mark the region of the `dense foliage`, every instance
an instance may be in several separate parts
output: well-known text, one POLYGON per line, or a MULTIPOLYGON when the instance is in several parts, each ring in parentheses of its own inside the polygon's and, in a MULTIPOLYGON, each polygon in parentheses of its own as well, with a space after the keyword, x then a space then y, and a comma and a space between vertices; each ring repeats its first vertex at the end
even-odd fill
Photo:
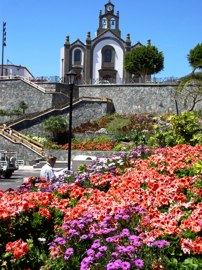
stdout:
MULTIPOLYGON (((114 114, 105 116, 96 121, 88 122, 81 125, 73 130, 75 135, 72 141, 72 149, 83 150, 107 150, 124 151, 140 145, 147 145, 151 147, 159 147, 172 146, 183 143, 194 145, 202 143, 202 122, 200 114, 192 111, 188 112, 185 111, 177 115, 175 114, 168 114, 157 116, 150 114, 144 114, 124 115, 114 114), (82 133, 79 135, 76 133, 82 133)), ((45 148, 51 149, 68 149, 68 143, 59 143, 51 142, 51 140, 43 137, 31 136, 33 139, 38 141, 43 144, 45 148)), ((60 138, 68 138, 67 134, 59 134, 60 138)))
POLYGON ((200 43, 198 44, 192 49, 190 51, 188 55, 188 59, 189 63, 193 69, 194 72, 197 69, 202 69, 202 43, 200 43))
POLYGON ((125 59, 125 63, 124 63, 126 71, 127 71, 131 74, 133 74, 140 77, 145 81, 147 75, 150 75, 155 74, 162 70, 164 67, 164 58, 163 53, 158 51, 158 49, 154 46, 149 44, 145 46, 140 46, 136 47, 126 54, 125 59))
POLYGON ((66 118, 61 116, 51 116, 43 122, 43 124, 45 131, 49 132, 52 136, 52 140, 56 142, 65 142, 67 139, 67 135, 68 123, 66 118))
POLYGON ((177 144, 182 144, 184 143, 193 145, 198 144, 202 144, 202 127, 200 123, 199 118, 197 114, 193 112, 184 112, 178 115, 169 115, 165 117, 157 119, 157 123, 155 126, 155 131, 153 135, 149 137, 148 142, 149 146, 159 146, 163 147, 168 146, 173 146, 177 144))

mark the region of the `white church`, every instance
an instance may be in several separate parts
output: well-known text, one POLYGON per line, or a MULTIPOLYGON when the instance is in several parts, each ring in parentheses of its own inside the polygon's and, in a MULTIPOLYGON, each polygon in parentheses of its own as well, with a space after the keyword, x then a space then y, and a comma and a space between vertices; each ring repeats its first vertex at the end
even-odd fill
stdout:
POLYGON ((67 36, 64 46, 61 50, 60 63, 60 77, 65 81, 65 76, 72 68, 77 74, 77 78, 80 84, 95 84, 106 82, 117 84, 129 82, 130 76, 124 69, 124 54, 137 46, 143 45, 139 42, 133 45, 131 44, 130 35, 129 33, 124 41, 121 37, 121 32, 119 26, 119 11, 115 12, 114 4, 110 1, 104 5, 104 12, 100 9, 99 18, 99 25, 97 31, 97 35, 95 38, 91 38, 90 32, 87 33, 86 41, 85 45, 79 38, 74 43, 70 43, 69 36, 67 36))

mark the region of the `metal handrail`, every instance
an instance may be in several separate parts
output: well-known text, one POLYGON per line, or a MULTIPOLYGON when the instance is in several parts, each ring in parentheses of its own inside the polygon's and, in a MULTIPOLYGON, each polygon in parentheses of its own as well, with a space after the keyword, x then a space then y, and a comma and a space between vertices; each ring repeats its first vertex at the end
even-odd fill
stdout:
POLYGON ((14 143, 18 143, 22 144, 30 149, 34 151, 38 154, 42 156, 43 151, 43 147, 39 145, 38 144, 37 146, 38 142, 31 142, 23 135, 14 130, 12 130, 12 134, 10 134, 7 132, 3 130, 0 130, 0 134, 9 139, 14 143))
POLYGON ((11 141, 15 144, 21 144, 28 148, 42 157, 44 157, 44 155, 43 150, 40 151, 36 149, 30 145, 28 145, 21 141, 17 141, 10 137, 6 135, 4 134, 6 133, 1 133, 1 135, 5 137, 11 141))
MULTIPOLYGON (((62 111, 68 108, 69 106, 70 105, 66 103, 62 105, 61 106, 61 107, 54 108, 50 108, 45 110, 44 111, 32 114, 19 119, 19 117, 15 122, 15 120, 8 122, 7 123, 8 126, 11 127, 22 122, 26 120, 31 121, 48 113, 55 111, 62 111)), ((87 100, 94 101, 94 102, 99 101, 104 102, 108 102, 112 103, 112 100, 108 98, 104 98, 86 97, 82 97, 78 99, 75 99, 73 105, 73 106, 79 103, 80 102, 87 100)))

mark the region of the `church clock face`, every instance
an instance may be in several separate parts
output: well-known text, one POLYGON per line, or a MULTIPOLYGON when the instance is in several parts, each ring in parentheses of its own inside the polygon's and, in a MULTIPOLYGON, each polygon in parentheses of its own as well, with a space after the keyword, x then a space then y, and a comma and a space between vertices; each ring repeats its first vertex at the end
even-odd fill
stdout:
POLYGON ((113 8, 112 5, 108 5, 107 7, 107 11, 112 11, 113 8))

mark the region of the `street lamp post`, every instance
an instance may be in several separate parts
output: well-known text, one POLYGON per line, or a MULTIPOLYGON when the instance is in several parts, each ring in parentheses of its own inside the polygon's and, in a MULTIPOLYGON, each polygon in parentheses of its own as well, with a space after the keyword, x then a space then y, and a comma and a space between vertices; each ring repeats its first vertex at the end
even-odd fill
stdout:
POLYGON ((73 93, 76 77, 77 74, 72 70, 71 71, 67 73, 67 83, 69 86, 70 95, 69 93, 70 100, 69 111, 69 130, 68 147, 68 170, 71 170, 71 151, 72 133, 72 120, 73 98, 73 93))
POLYGON ((6 45, 6 22, 3 22, 3 26, 2 37, 2 56, 1 71, 1 76, 5 75, 3 74, 4 64, 4 48, 6 45))

